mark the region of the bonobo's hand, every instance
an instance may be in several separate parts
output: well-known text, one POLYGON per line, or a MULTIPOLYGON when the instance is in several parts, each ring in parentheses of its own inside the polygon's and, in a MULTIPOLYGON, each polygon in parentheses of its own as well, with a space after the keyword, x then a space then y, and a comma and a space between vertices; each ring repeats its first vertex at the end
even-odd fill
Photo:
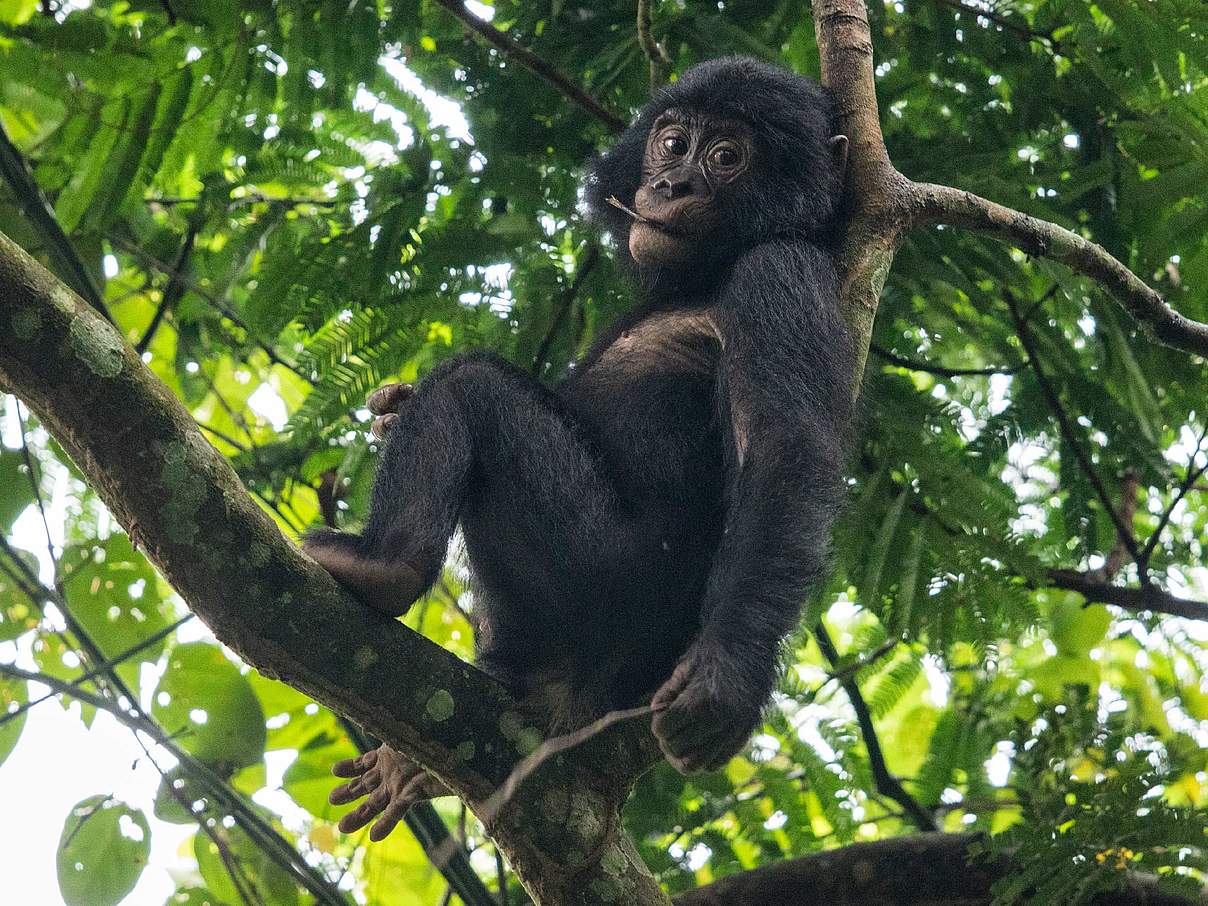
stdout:
POLYGON ((339 821, 339 830, 350 834, 378 818, 370 831, 370 839, 375 842, 384 839, 394 828, 410 807, 421 801, 449 794, 447 788, 417 765, 383 743, 379 748, 352 759, 343 760, 333 765, 332 772, 338 777, 353 779, 336 787, 329 796, 329 802, 334 805, 348 804, 368 795, 366 800, 339 821))
POLYGON ((413 385, 397 383, 386 385, 371 393, 366 402, 371 413, 377 416, 371 426, 371 431, 378 439, 385 439, 389 429, 397 420, 400 409, 414 394, 413 385))
POLYGON ((651 727, 667 760, 681 773, 719 769, 742 748, 760 721, 761 710, 768 690, 752 690, 750 682, 741 681, 724 653, 698 642, 688 652, 653 698, 652 705, 656 712, 651 727))

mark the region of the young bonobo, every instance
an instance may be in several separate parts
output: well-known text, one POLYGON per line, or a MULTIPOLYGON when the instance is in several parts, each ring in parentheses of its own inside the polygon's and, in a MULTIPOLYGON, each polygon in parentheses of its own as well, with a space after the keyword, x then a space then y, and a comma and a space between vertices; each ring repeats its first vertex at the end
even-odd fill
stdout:
MULTIPOLYGON (((774 687, 779 646, 824 567, 831 522, 842 493, 841 473, 855 377, 853 347, 840 315, 832 239, 843 184, 847 139, 835 133, 831 100, 818 84, 748 58, 727 58, 697 65, 655 97, 614 147, 589 164, 585 199, 593 219, 613 240, 637 287, 640 304, 598 339, 553 391, 495 356, 477 352, 442 363, 415 392, 396 384, 371 396, 376 432, 388 438, 363 534, 327 533, 308 539, 305 550, 366 604, 388 614, 400 614, 436 580, 454 527, 461 524, 476 583, 478 663, 566 731, 614 709, 654 699, 653 729, 668 760, 682 772, 717 768, 746 744, 774 687)), ((383 838, 414 802, 440 792, 439 784, 386 747, 335 767, 349 781, 332 792, 334 804, 370 797, 340 823, 349 832, 380 816, 370 836, 383 838)))

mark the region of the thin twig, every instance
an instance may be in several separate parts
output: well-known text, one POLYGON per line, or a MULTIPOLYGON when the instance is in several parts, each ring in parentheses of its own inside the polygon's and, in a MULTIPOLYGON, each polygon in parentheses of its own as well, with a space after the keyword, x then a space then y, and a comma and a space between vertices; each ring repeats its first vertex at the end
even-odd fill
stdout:
POLYGON ((581 108, 602 122, 613 132, 619 132, 624 129, 626 124, 624 120, 604 107, 580 87, 571 82, 549 63, 517 42, 500 29, 478 17, 466 8, 462 0, 435 0, 438 4, 462 22, 464 26, 478 35, 519 64, 544 80, 581 108))
POLYGON ((1030 41, 1041 44, 1052 53, 1059 53, 1061 45, 1050 33, 1037 32, 1026 26, 1021 25, 1010 19, 992 10, 968 5, 958 0, 935 0, 940 3, 960 12, 964 12, 991 22, 1030 41))
POLYGON ((979 368, 952 368, 911 359, 899 355, 873 342, 870 346, 870 351, 891 364, 900 367, 944 377, 1012 375, 1026 367, 1026 363, 1010 366, 998 366, 979 368))
POLYGON ((1195 467, 1195 459, 1199 454, 1205 438, 1208 434, 1208 423, 1197 440, 1196 447, 1189 458, 1186 475, 1174 498, 1165 510, 1140 555, 1139 568, 1144 575, 1147 571, 1149 562, 1162 534, 1172 518, 1175 509, 1199 479, 1208 469, 1208 458, 1203 466, 1195 467))
POLYGON ((546 362, 552 343, 560 330, 584 282, 597 263, 599 256, 599 246, 593 243, 589 246, 583 261, 570 286, 563 292, 558 309, 545 334, 534 357, 533 364, 533 373, 539 375, 546 362))
MULTIPOLYGON (((900 780, 889 771, 869 708, 853 676, 839 677, 840 684, 847 695, 855 713, 864 740, 875 785, 878 791, 901 806, 918 828, 924 832, 937 831, 938 827, 932 815, 906 791, 900 780)), ((823 654, 834 669, 838 664, 839 656, 832 640, 824 625, 820 621, 813 632, 823 654)))
MULTIPOLYGON (((194 618, 194 614, 188 614, 169 625, 161 629, 129 648, 75 678, 74 683, 81 684, 99 676, 161 641, 174 632, 183 624, 194 618)), ((0 715, 0 727, 21 714, 39 704, 54 697, 57 693, 51 692, 38 698, 21 704, 18 708, 0 715)))
POLYGON ((172 272, 162 293, 160 301, 147 328, 135 347, 136 352, 141 356, 148 348, 157 330, 166 314, 183 296, 185 292, 184 278, 189 256, 192 252, 197 234, 197 228, 191 222, 176 259, 172 266, 172 272))
POLYGON ((1004 288, 1004 298, 1016 325, 1017 333, 1027 355, 1030 367, 1057 422, 1060 431, 1117 530, 1119 541, 1124 544, 1139 569, 1143 569, 1140 550, 1137 545, 1131 526, 1125 524, 1082 444, 1078 433, 1061 403, 1055 388, 1042 368, 1038 349, 1030 328, 1022 318, 1014 294, 1004 288))
MULTIPOLYGON (((564 735, 551 738, 540 744, 533 752, 518 763, 506 779, 488 799, 474 809, 475 813, 484 826, 489 826, 511 799, 525 780, 550 758, 582 743, 619 723, 639 718, 648 717, 655 713, 653 706, 646 705, 627 709, 610 712, 583 728, 564 735)), ((451 841, 447 841, 432 857, 437 867, 455 851, 451 841)))

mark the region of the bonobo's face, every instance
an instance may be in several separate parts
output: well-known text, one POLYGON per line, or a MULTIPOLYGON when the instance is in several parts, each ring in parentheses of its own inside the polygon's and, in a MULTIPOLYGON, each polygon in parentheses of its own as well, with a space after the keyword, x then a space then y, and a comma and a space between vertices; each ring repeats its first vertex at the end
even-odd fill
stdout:
POLYGON ((671 109, 662 114, 653 124, 646 143, 642 179, 634 199, 635 212, 643 218, 631 224, 628 250, 642 268, 678 268, 710 259, 709 248, 716 246, 716 233, 723 224, 727 203, 750 171, 754 149, 750 130, 743 122, 715 118, 707 115, 671 109))

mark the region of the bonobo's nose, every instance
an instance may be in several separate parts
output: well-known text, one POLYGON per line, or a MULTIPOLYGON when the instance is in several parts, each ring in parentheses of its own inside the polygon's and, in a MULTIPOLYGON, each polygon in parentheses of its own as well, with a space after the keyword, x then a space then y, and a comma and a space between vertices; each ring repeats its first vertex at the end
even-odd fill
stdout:
POLYGON ((659 176, 651 184, 651 190, 667 200, 673 200, 687 195, 692 192, 692 181, 689 175, 681 171, 677 171, 659 176))

